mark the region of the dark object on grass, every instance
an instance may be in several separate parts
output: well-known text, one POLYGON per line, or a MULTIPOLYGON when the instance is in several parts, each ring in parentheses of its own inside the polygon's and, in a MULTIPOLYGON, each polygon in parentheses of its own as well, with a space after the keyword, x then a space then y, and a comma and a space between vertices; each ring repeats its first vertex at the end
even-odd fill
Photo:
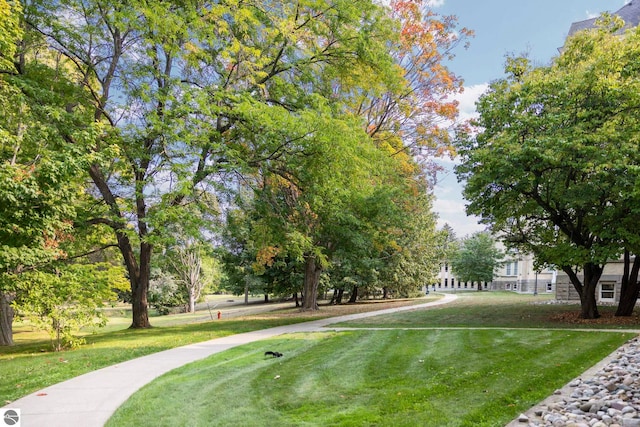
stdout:
POLYGON ((283 355, 282 353, 271 351, 267 351, 263 354, 265 354, 265 356, 280 357, 284 356, 283 355))

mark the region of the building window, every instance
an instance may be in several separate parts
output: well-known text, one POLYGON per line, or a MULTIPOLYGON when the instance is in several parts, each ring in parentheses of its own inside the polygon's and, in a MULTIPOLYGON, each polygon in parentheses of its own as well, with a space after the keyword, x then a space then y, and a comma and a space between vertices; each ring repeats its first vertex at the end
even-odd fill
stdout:
POLYGON ((518 274, 518 261, 511 261, 506 263, 506 275, 509 276, 517 276, 518 274))
POLYGON ((547 292, 552 292, 553 290, 552 283, 547 283, 546 288, 547 292))
POLYGON ((600 296, 601 301, 613 301, 615 296, 615 283, 601 283, 601 287, 600 296))
POLYGON ((445 263, 445 270, 447 273, 448 269, 448 263, 445 263))
POLYGON ((511 285, 510 283, 506 283, 505 286, 505 290, 509 290, 511 289, 511 285))
POLYGON ((455 286, 455 280, 453 277, 451 280, 451 287, 454 288, 455 286))
POLYGON ((447 288, 448 286, 448 280, 446 277, 444 280, 444 287, 447 288))

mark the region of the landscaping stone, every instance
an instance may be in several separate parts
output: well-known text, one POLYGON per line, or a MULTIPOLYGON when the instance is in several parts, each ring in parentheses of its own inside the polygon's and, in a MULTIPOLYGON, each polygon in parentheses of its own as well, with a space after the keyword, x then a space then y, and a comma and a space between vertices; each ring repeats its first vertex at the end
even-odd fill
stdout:
POLYGON ((508 426, 539 427, 640 427, 640 338, 634 338, 621 347, 612 358, 593 375, 588 378, 577 378, 562 389, 555 391, 551 397, 528 413, 522 415, 508 426))

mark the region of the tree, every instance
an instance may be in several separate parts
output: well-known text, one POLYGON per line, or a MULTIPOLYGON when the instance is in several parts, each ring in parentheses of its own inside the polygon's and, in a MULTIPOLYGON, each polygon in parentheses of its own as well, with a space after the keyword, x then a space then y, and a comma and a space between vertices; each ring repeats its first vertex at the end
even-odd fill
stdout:
POLYGON ((380 147, 388 149, 391 155, 407 154, 421 164, 421 172, 433 178, 439 168, 432 159, 453 152, 451 142, 449 127, 454 123, 458 113, 458 105, 452 96, 463 91, 463 81, 446 67, 447 60, 452 58, 455 48, 472 36, 473 32, 466 28, 457 28, 456 16, 440 16, 435 13, 427 0, 392 0, 389 5, 391 17, 399 24, 399 36, 389 48, 395 64, 402 72, 403 84, 392 88, 375 86, 368 91, 357 91, 350 102, 353 111, 364 118, 367 132, 380 147))
MULTIPOLYGON (((298 153, 298 132, 288 136, 271 123, 281 117, 294 117, 298 111, 319 109, 316 80, 325 73, 337 77, 368 70, 368 75, 388 76, 390 68, 384 45, 393 32, 380 7, 370 0, 272 2, 267 9, 261 2, 103 2, 95 0, 71 0, 63 3, 41 0, 31 3, 26 17, 30 26, 45 36, 49 46, 65 57, 79 76, 78 81, 89 94, 93 121, 102 129, 90 146, 97 158, 88 168, 97 207, 87 225, 104 224, 112 228, 126 267, 132 288, 132 328, 149 327, 147 297, 154 246, 164 243, 166 224, 180 222, 195 232, 202 226, 202 218, 189 215, 187 205, 204 205, 199 195, 222 184, 235 189, 239 180, 285 153, 298 153)), ((76 144, 75 138, 67 137, 69 144, 76 144)))
POLYGON ((395 232, 393 236, 392 244, 385 248, 381 257, 382 264, 379 268, 379 276, 377 282, 383 289, 383 296, 390 292, 403 296, 410 296, 415 294, 424 286, 434 282, 441 260, 439 244, 441 237, 436 230, 436 216, 432 210, 432 201, 425 188, 418 197, 413 197, 401 214, 405 219, 395 218, 395 232))
POLYGON ((156 309, 159 314, 164 315, 171 313, 171 310, 177 307, 185 307, 187 300, 185 288, 180 286, 174 275, 160 268, 154 267, 151 271, 151 276, 148 295, 149 304, 156 309))
POLYGON ((277 254, 285 255, 304 263, 303 299, 302 310, 315 310, 321 274, 328 269, 335 254, 342 254, 340 260, 348 256, 355 267, 358 256, 362 262, 371 253, 376 242, 384 246, 386 237, 380 230, 390 219, 398 216, 395 205, 391 201, 396 189, 388 188, 382 182, 388 177, 399 176, 394 160, 368 143, 368 137, 357 123, 348 118, 312 116, 305 121, 297 120, 296 127, 305 133, 304 123, 314 128, 313 137, 299 142, 310 155, 288 159, 285 170, 275 167, 264 172, 263 180, 255 191, 254 207, 256 220, 253 227, 256 231, 253 239, 258 250, 257 258, 264 264, 271 263, 277 254))
POLYGON ((76 126, 83 121, 82 95, 71 82, 71 75, 51 51, 42 48, 39 37, 27 37, 22 30, 21 9, 17 3, 0 2, 2 34, 0 38, 0 296, 0 345, 12 345, 12 326, 15 305, 33 304, 31 297, 38 294, 38 289, 26 289, 20 283, 22 273, 31 273, 53 261, 67 256, 61 245, 69 239, 76 216, 76 201, 82 198, 82 184, 80 171, 86 166, 86 153, 81 146, 66 146, 63 135, 72 135, 80 144, 93 137, 93 128, 76 126), (76 111, 69 111, 68 105, 77 105, 76 111))
MULTIPOLYGON (((605 263, 624 252, 638 253, 637 227, 630 225, 636 220, 638 155, 636 136, 638 129, 637 111, 639 106, 637 68, 639 33, 637 29, 629 31, 623 38, 612 35, 621 26, 619 21, 603 19, 599 30, 581 32, 567 41, 563 53, 549 66, 532 69, 525 58, 510 58, 507 63, 508 78, 494 82, 478 104, 478 134, 461 142, 459 146, 463 161, 457 170, 459 178, 467 181, 464 192, 466 198, 471 201, 467 212, 480 215, 509 245, 534 254, 538 263, 557 265, 568 275, 581 300, 582 318, 598 318, 595 291, 605 263)), ((637 296, 637 285, 627 281, 624 291, 637 296)))
POLYGON ((440 264, 446 263, 457 253, 459 246, 460 242, 457 237, 455 232, 451 226, 447 223, 445 223, 442 228, 439 232, 439 254, 440 264))
POLYGON ((184 247, 175 248, 171 262, 174 271, 180 284, 184 287, 188 296, 187 313, 195 313, 195 304, 200 297, 203 290, 206 284, 205 278, 203 277, 202 258, 202 249, 194 240, 188 240, 184 247))
POLYGON ((23 30, 20 24, 20 18, 22 9, 20 3, 14 2, 7 2, 7 0, 0 0, 0 72, 5 73, 11 73, 15 72, 14 61, 14 57, 16 53, 17 43, 22 38, 23 30))
POLYGON ((15 275, 11 278, 19 290, 19 297, 16 301, 15 306, 20 314, 30 320, 37 328, 47 331, 52 339, 54 350, 59 351, 66 347, 74 348, 83 343, 84 339, 76 335, 81 328, 91 326, 104 326, 108 320, 98 308, 103 306, 105 301, 115 301, 114 288, 122 286, 121 283, 126 281, 121 267, 115 268, 107 263, 80 264, 80 262, 68 265, 58 264, 56 268, 34 270, 15 275))
POLYGON ((469 237, 463 239, 458 250, 454 253, 450 259, 450 264, 453 271, 459 281, 469 281, 478 283, 478 290, 481 290, 481 282, 491 282, 496 271, 502 263, 504 255, 495 245, 495 241, 488 232, 478 232, 469 237))

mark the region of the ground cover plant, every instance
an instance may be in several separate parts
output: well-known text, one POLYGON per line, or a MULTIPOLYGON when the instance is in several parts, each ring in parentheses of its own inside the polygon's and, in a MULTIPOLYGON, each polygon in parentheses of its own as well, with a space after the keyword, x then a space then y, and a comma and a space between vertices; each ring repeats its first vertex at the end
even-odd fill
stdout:
POLYGON ((374 426, 502 426, 610 353, 633 335, 628 333, 554 330, 451 329, 447 330, 403 329, 356 330, 308 334, 294 334, 238 347, 173 371, 144 387, 123 405, 109 421, 108 426, 136 426, 143 420, 158 426, 374 426), (275 349, 284 354, 281 358, 264 357, 264 351, 275 349))

